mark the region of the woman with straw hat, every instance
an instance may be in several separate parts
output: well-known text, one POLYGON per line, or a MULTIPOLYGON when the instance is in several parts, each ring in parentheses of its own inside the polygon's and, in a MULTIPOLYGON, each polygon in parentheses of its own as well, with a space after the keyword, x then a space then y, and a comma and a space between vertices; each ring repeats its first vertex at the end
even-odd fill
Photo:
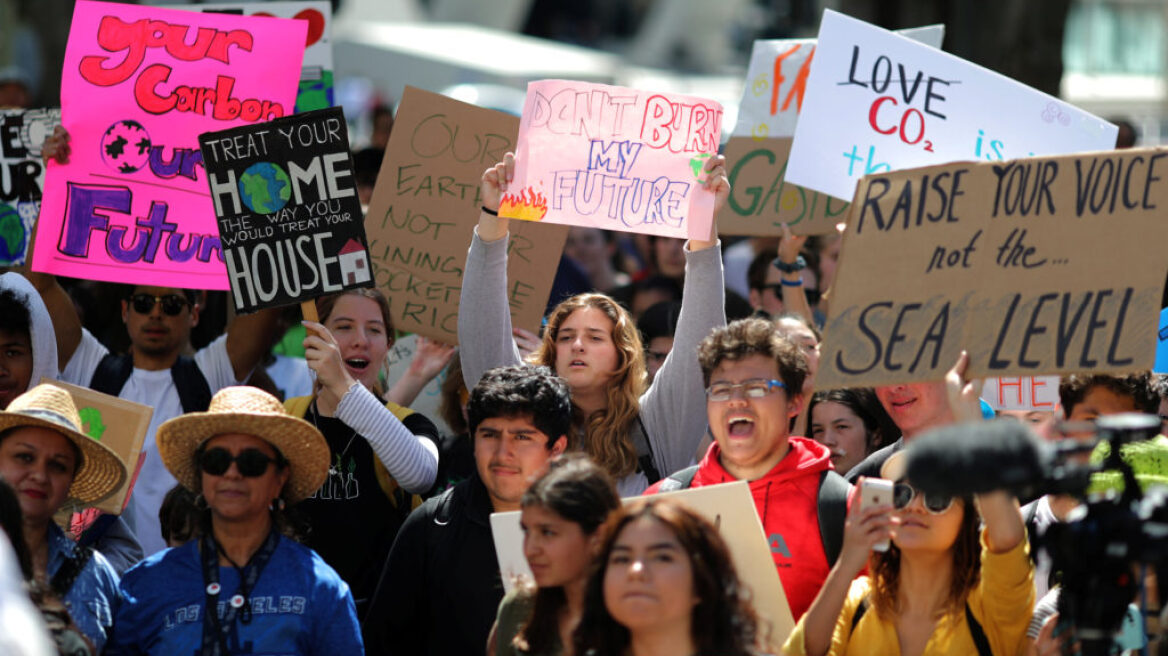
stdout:
POLYGON ((151 556, 127 572, 120 586, 124 599, 115 618, 115 631, 105 654, 199 654, 221 656, 240 653, 273 654, 361 654, 363 650, 352 597, 347 585, 315 552, 281 535, 282 509, 311 495, 327 477, 328 447, 319 431, 306 421, 289 416, 276 398, 253 387, 228 387, 215 394, 206 413, 188 413, 163 423, 156 440, 163 463, 182 485, 198 495, 197 502, 204 510, 202 538, 151 556))
POLYGON ((69 501, 72 505, 88 505, 103 499, 116 491, 126 479, 126 468, 114 451, 82 434, 78 412, 68 391, 50 384, 41 384, 15 398, 0 415, 0 474, 16 491, 23 518, 24 539, 31 556, 34 584, 61 599, 77 626, 100 652, 107 639, 113 615, 119 604, 118 579, 114 569, 99 552, 77 546, 53 521, 53 515, 69 501))

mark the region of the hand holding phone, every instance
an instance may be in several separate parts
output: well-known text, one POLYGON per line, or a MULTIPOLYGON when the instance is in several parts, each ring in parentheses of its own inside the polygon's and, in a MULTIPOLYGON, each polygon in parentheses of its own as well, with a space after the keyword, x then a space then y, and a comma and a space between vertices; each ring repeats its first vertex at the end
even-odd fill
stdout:
MULTIPOLYGON (((891 506, 893 502, 893 482, 885 479, 875 478, 863 478, 860 487, 860 509, 879 506, 891 506)), ((888 539, 872 546, 873 551, 886 552, 890 545, 888 539)))

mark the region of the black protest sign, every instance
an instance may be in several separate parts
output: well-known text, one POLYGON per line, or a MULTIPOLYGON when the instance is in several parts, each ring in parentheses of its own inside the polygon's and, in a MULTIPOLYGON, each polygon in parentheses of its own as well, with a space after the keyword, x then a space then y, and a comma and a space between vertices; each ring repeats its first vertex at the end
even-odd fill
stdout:
POLYGON ((964 348, 971 354, 969 377, 1062 374, 1084 371, 1116 373, 1150 368, 1153 364, 1158 311, 1168 263, 1168 149, 1145 149, 983 163, 959 163, 869 176, 861 180, 849 211, 816 383, 817 388, 877 385, 942 379, 964 348))
POLYGON ((45 168, 41 160, 41 145, 60 121, 60 109, 34 109, 30 110, 0 110, 0 266, 16 266, 24 264, 31 248, 33 228, 39 213, 43 192, 45 168))
POLYGON ((290 304, 351 288, 372 286, 373 279, 360 202, 356 190, 344 116, 340 108, 329 108, 220 132, 200 134, 199 139, 217 217, 223 252, 237 312, 290 304))

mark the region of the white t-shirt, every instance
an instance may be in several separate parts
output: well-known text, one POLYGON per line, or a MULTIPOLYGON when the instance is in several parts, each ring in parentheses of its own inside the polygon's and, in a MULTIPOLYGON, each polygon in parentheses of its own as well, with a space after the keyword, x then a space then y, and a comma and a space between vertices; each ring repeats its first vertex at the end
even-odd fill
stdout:
MULTIPOLYGON (((1030 517, 1030 512, 1034 512, 1034 523, 1037 536, 1042 536, 1050 526, 1058 522, 1052 510, 1048 495, 1040 498, 1022 507, 1022 517, 1030 517)), ((1050 589, 1049 581, 1053 564, 1050 557, 1045 551, 1041 551, 1037 554, 1034 577, 1036 593, 1036 599, 1042 599, 1050 589)))
MULTIPOLYGON (((143 445, 146 457, 122 517, 133 531, 147 556, 167 548, 162 538, 158 513, 163 497, 177 482, 162 463, 154 440, 158 427, 167 420, 183 414, 181 403, 170 369, 153 371, 135 368, 119 394, 120 398, 150 406, 154 411, 143 445)), ((196 353, 194 359, 213 394, 222 388, 238 384, 226 348, 226 334, 196 353)), ((61 379, 67 382, 88 387, 101 360, 109 351, 89 331, 83 330, 79 345, 62 374, 61 379)), ((136 463, 126 463, 131 470, 136 463)))

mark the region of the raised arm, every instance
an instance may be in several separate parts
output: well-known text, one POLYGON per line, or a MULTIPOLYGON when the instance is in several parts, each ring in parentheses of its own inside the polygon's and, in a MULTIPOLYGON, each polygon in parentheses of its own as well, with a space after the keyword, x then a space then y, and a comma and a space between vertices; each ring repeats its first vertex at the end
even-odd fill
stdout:
POLYGON ((495 367, 519 364, 521 359, 512 336, 511 317, 506 295, 507 235, 509 220, 494 215, 514 173, 514 155, 508 152, 503 162, 486 170, 481 178, 481 192, 484 205, 472 241, 463 273, 458 320, 459 343, 464 380, 468 389, 472 389, 487 370, 495 367))
POLYGON ((59 370, 63 371, 77 349, 82 335, 82 328, 80 320, 72 300, 54 276, 25 270, 21 272, 33 285, 41 297, 51 318, 56 338, 59 370))
POLYGON ((247 379, 269 350, 274 341, 281 308, 269 308, 245 315, 237 315, 226 327, 226 349, 236 380, 242 381, 247 379))
MULTIPOLYGON (((815 318, 807 299, 803 281, 803 275, 801 271, 790 272, 782 272, 781 279, 783 283, 781 292, 784 310, 798 314, 806 318, 809 323, 815 325, 815 318)), ((784 264, 793 265, 797 262, 802 248, 808 237, 792 235, 788 225, 785 222, 782 226, 782 234, 778 248, 778 260, 784 264)))
POLYGON ((416 340, 416 350, 407 370, 386 394, 386 399, 403 407, 411 405, 425 386, 439 374, 450 362, 456 350, 454 346, 417 335, 416 340))
MULTIPOLYGON (((689 240, 686 251, 686 271, 682 301, 673 348, 655 377, 653 384, 641 400, 641 413, 660 474, 664 476, 687 466, 704 435, 707 423, 705 397, 700 367, 696 356, 698 344, 714 329, 725 324, 724 296, 725 292, 721 256, 715 241, 689 240)), ((715 156, 707 160, 706 187, 716 192, 715 215, 728 196, 729 189, 723 156, 715 156)))

